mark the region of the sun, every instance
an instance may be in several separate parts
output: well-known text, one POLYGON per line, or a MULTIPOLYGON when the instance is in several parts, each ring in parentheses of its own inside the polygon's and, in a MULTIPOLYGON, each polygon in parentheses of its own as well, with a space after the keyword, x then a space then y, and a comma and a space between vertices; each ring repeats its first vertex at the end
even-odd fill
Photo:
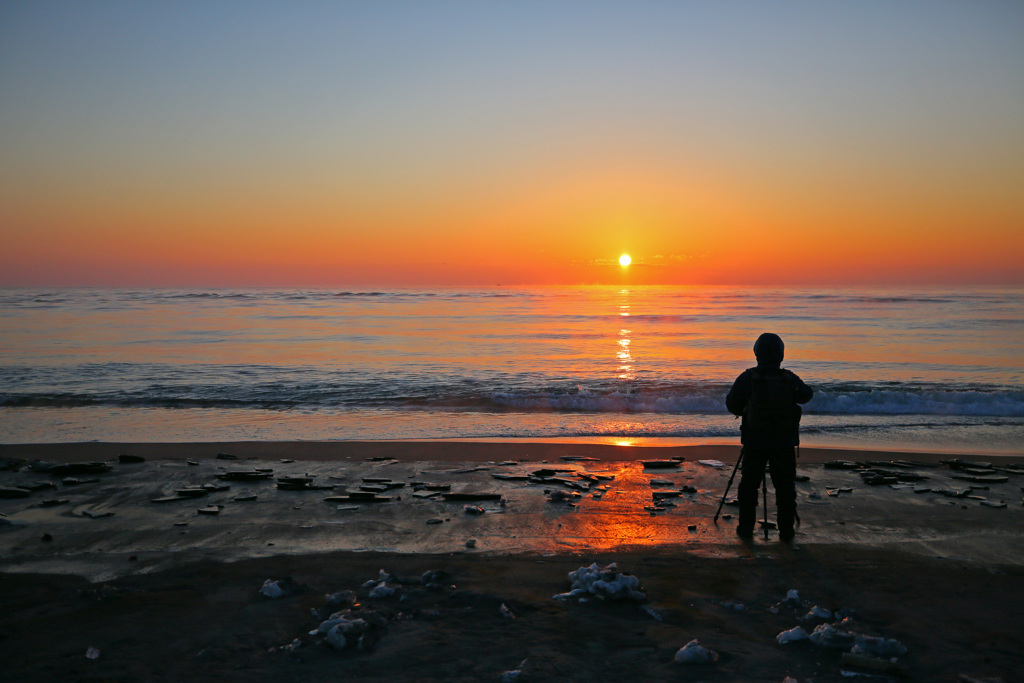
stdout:
POLYGON ((630 265, 631 261, 631 257, 627 254, 622 254, 619 259, 619 264, 622 266, 626 266, 630 265))

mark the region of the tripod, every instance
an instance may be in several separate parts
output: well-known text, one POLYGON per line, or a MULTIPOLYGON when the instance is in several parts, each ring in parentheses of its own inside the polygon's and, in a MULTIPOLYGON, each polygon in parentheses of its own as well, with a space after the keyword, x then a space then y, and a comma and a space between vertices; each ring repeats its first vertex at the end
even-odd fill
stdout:
MULTIPOLYGON (((736 473, 740 468, 743 460, 744 452, 742 448, 740 455, 734 468, 713 520, 716 525, 723 506, 733 483, 736 473)), ((762 475, 762 486, 764 510, 764 518, 762 523, 766 541, 768 538, 768 533, 769 529, 768 522, 767 491, 767 479, 768 475, 766 470, 762 475)))

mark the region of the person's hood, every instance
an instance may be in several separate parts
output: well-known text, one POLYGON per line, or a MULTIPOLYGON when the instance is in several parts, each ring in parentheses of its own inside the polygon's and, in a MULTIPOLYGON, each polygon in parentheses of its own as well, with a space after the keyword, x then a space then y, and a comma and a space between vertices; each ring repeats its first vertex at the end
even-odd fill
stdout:
POLYGON ((771 333, 762 333, 753 346, 754 353, 759 366, 770 367, 779 367, 784 357, 784 344, 781 338, 777 334, 771 333))

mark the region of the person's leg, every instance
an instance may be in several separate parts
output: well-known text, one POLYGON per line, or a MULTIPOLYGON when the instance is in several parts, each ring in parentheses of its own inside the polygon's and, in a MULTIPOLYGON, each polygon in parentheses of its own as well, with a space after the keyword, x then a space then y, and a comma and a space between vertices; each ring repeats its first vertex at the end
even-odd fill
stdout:
POLYGON ((770 474, 776 495, 777 511, 777 523, 781 540, 786 541, 791 540, 794 535, 794 524, 796 512, 796 496, 795 483, 796 469, 795 452, 793 448, 786 448, 773 451, 770 455, 770 474))
POLYGON ((765 467, 767 460, 767 453, 746 447, 743 453, 743 461, 741 469, 741 478, 738 488, 739 516, 737 528, 737 534, 741 536, 752 536, 756 519, 757 500, 760 485, 765 473, 765 467))

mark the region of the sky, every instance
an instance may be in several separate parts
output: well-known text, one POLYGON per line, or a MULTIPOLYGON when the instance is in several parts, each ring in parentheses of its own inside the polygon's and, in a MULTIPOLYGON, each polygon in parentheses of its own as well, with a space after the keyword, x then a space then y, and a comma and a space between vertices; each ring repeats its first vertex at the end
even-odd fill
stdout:
POLYGON ((407 286, 631 283, 809 285, 1024 284, 1024 2, 925 2, 532 2, 210 2, 0 2, 0 286, 407 286))

